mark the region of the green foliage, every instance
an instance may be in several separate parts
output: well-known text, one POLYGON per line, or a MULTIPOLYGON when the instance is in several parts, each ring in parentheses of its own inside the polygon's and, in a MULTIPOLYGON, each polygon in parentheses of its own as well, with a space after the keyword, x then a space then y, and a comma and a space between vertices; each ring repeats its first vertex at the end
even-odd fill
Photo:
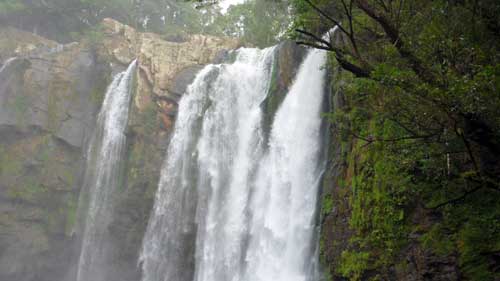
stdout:
POLYGON ((92 27, 89 29, 84 31, 79 40, 80 40, 85 43, 92 49, 94 49, 98 47, 103 42, 104 38, 104 34, 100 25, 95 25, 97 26, 92 27))
POLYGON ((16 177, 20 175, 22 170, 22 163, 16 157, 12 151, 9 151, 7 146, 2 144, 0 144, 0 176, 3 177, 16 177))
POLYGON ((75 199, 71 198, 72 199, 68 199, 68 203, 66 204, 66 208, 64 212, 66 218, 65 227, 65 233, 67 236, 71 236, 71 234, 74 228, 76 223, 77 213, 77 203, 75 199))
MULTIPOLYGON (((397 28, 403 47, 392 42, 381 24, 355 4, 353 11, 353 30, 358 43, 359 56, 355 54, 349 41, 339 45, 348 61, 370 70, 369 78, 344 79, 345 108, 328 115, 340 133, 342 149, 349 154, 346 184, 350 189, 351 218, 349 222, 354 234, 349 246, 369 255, 369 267, 357 270, 372 270, 384 276, 392 265, 404 271, 405 266, 397 260, 406 243, 418 243, 441 257, 458 256, 461 274, 469 280, 493 280, 498 277, 498 262, 494 261, 499 251, 500 187, 500 161, 496 156, 500 148, 500 98, 498 91, 500 84, 500 59, 498 55, 500 43, 498 33, 500 4, 496 1, 405 1, 399 9, 384 8, 381 1, 365 1, 397 28), (421 235, 417 242, 410 240, 410 216, 416 225, 414 235, 421 235), (431 222, 425 220, 433 216, 431 222)), ((294 8, 297 16, 293 26, 320 33, 333 27, 333 23, 320 16, 303 1, 294 1, 294 8)), ((348 27, 350 26, 342 7, 334 7, 341 2, 315 0, 312 2, 348 27)), ((345 258, 341 262, 340 267, 345 269, 353 258, 345 258)), ((352 278, 354 270, 343 270, 342 274, 352 278)))
POLYGON ((27 7, 20 1, 18 0, 0 0, 0 15, 9 13, 21 11, 27 7))
MULTIPOLYGON (((303 0, 290 0, 290 8, 292 11, 293 19, 292 23, 289 27, 288 36, 295 38, 297 34, 295 33, 295 29, 306 29, 317 33, 321 33, 325 32, 331 28, 326 25, 326 22, 324 18, 313 10, 310 5, 303 0)), ((328 11, 331 16, 335 16, 339 15, 339 11, 342 11, 343 8, 340 1, 317 0, 313 0, 312 3, 319 8, 328 11)))
POLYGON ((289 27, 291 19, 288 1, 256 0, 250 0, 238 5, 231 6, 226 13, 222 13, 221 8, 217 5, 208 5, 198 10, 196 1, 157 0, 43 0, 30 1, 26 0, 1 0, 0 5, 0 16, 5 18, 3 22, 16 26, 25 28, 32 25, 42 29, 49 28, 42 31, 61 41, 78 40, 84 39, 91 46, 95 46, 100 41, 102 36, 98 29, 98 25, 104 18, 109 17, 131 26, 141 31, 152 32, 164 35, 165 39, 174 41, 181 40, 188 34, 200 33, 213 35, 239 37, 245 44, 264 47, 275 44, 284 37, 289 27), (31 19, 41 19, 51 24, 39 26, 31 19))
POLYGON ((20 185, 12 187, 7 190, 7 195, 8 199, 25 201, 33 203, 37 203, 37 198, 46 192, 46 188, 39 184, 36 179, 30 178, 26 178, 20 185))
POLYGON ((148 135, 151 135, 155 133, 159 126, 158 111, 158 110, 155 106, 151 105, 150 105, 141 112, 141 117, 140 115, 141 121, 141 125, 144 129, 144 133, 148 135))
POLYGON ((230 6, 226 14, 217 16, 211 25, 212 33, 217 34, 221 34, 233 37, 240 37, 244 43, 260 47, 267 47, 276 44, 284 37, 290 23, 291 19, 288 9, 288 1, 251 0, 241 4, 230 6))
POLYGON ((49 131, 54 132, 58 129, 59 125, 60 112, 59 111, 60 109, 58 105, 59 101, 59 99, 56 94, 53 92, 49 94, 47 104, 47 127, 49 131))
POLYGON ((98 107, 102 105, 105 95, 107 88, 111 80, 110 73, 106 72, 106 75, 100 76, 97 82, 96 80, 90 91, 90 98, 94 105, 98 106, 98 107))
POLYGON ((96 86, 92 88, 90 95, 91 101, 96 105, 102 105, 103 100, 104 100, 106 88, 104 87, 96 86))
POLYGON ((323 216, 327 215, 332 211, 334 206, 333 205, 333 200, 331 195, 329 194, 328 194, 323 197, 323 198, 321 206, 322 206, 322 210, 321 212, 323 216))
POLYGON ((205 27, 213 21, 213 16, 196 9, 194 4, 188 1, 163 0, 44 0, 0 0, 0 17, 5 23, 22 28, 27 28, 31 26, 41 29, 42 34, 47 34, 53 39, 59 39, 59 41, 67 41, 84 38, 92 44, 99 40, 100 35, 97 29, 98 24, 105 18, 112 18, 139 30, 169 35, 176 34, 183 34, 204 32, 205 27), (40 20, 49 23, 42 25, 38 24, 40 20))
POLYGON ((11 105, 14 110, 16 118, 17 123, 23 125, 25 120, 24 121, 26 111, 28 110, 29 102, 28 97, 24 94, 19 94, 14 97, 14 99, 11 103, 11 105))
MULTIPOLYGON (((382 144, 377 144, 369 148, 359 142, 354 150, 349 164, 352 170, 353 176, 351 182, 352 194, 350 203, 352 207, 350 223, 351 228, 355 230, 355 234, 352 239, 352 244, 363 249, 369 250, 376 259, 371 262, 371 266, 378 268, 382 271, 388 270, 389 266, 394 263, 398 253, 405 244, 408 234, 408 227, 404 207, 410 202, 412 185, 410 177, 405 169, 405 165, 399 155, 392 154, 388 147, 382 144)), ((367 124, 367 130, 378 131, 382 134, 387 134, 393 129, 390 124, 379 122, 371 121, 367 124)), ((354 115, 360 114, 357 110, 354 115)))
POLYGON ((441 256, 446 256, 452 254, 456 246, 455 246, 451 237, 449 237, 445 234, 447 231, 442 229, 442 224, 436 224, 427 232, 422 236, 420 238, 423 246, 441 256))
POLYGON ((493 221, 486 221, 486 218, 480 216, 479 220, 483 220, 483 222, 475 220, 467 224, 460 230, 458 239, 460 256, 460 264, 466 273, 470 280, 497 280, 498 274, 492 273, 488 265, 489 263, 487 253, 495 252, 500 250, 500 245, 499 241, 500 236, 498 233, 499 230, 498 219, 493 227, 483 228, 493 221))
POLYGON ((360 280, 365 270, 368 269, 369 265, 370 254, 366 252, 362 252, 358 251, 357 252, 351 251, 343 251, 341 257, 341 265, 338 270, 342 276, 350 278, 348 280, 356 281, 360 280))

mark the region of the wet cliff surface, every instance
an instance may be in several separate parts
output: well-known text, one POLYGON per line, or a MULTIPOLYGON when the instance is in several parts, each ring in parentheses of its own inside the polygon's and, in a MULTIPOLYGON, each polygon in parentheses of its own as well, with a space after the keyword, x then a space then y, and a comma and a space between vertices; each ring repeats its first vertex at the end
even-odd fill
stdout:
MULTIPOLYGON (((138 280, 140 275, 137 259, 158 184, 161 166, 177 112, 177 102, 200 69, 207 63, 231 60, 231 51, 239 46, 237 40, 197 35, 185 38, 179 42, 167 41, 154 34, 140 33, 129 27, 112 20, 105 20, 102 25, 103 36, 99 41, 89 40, 62 45, 29 33, 10 28, 0 30, 6 37, 0 39, 0 56, 2 63, 0 77, 0 209, 0 279, 8 281, 45 281, 68 280, 78 255, 75 230, 76 213, 85 167, 88 142, 96 126, 96 119, 107 87, 114 74, 125 69, 134 58, 139 58, 127 130, 126 156, 124 162, 123 183, 115 197, 115 214, 108 231, 114 237, 111 254, 115 262, 111 267, 116 280, 138 280)), ((273 100, 267 102, 265 113, 271 116, 287 91, 305 52, 290 42, 279 45, 271 84, 273 100)))
POLYGON ((0 275, 2 280, 53 280, 59 278, 67 263, 78 190, 78 180, 82 164, 82 152, 88 135, 92 130, 95 119, 95 113, 99 106, 94 95, 106 87, 105 80, 107 67, 97 61, 94 55, 74 45, 60 46, 51 42, 40 41, 40 46, 30 47, 29 52, 4 62, 0 76, 1 83, 0 138, 0 196, 2 204, 0 249, 2 254, 0 260, 0 275))
MULTIPOLYGON (((357 205, 360 200, 369 200, 380 192, 374 189, 364 193, 357 189, 364 168, 370 168, 364 160, 370 157, 368 150, 359 149, 367 144, 346 136, 341 131, 341 125, 332 121, 329 125, 328 156, 328 165, 323 179, 320 218, 321 229, 320 242, 320 260, 325 280, 409 280, 413 281, 434 280, 459 280, 464 277, 460 275, 458 258, 455 254, 437 254, 435 250, 425 246, 422 242, 424 231, 428 231, 435 223, 440 221, 441 215, 436 211, 423 208, 418 197, 413 198, 413 205, 407 210, 408 224, 417 230, 411 232, 401 245, 394 245, 394 249, 386 248, 385 253, 374 250, 377 245, 371 241, 363 239, 374 233, 361 233, 353 215, 364 211, 368 214, 367 221, 388 221, 393 218, 375 218, 376 212, 371 212, 370 207, 361 207, 357 205), (391 255, 396 259, 383 260, 384 254, 394 251, 391 255), (364 253, 372 251, 370 258, 364 253)), ((329 70, 331 75, 330 108, 334 115, 348 109, 349 105, 345 92, 348 85, 352 78, 339 68, 334 67, 329 70)), ((396 235, 396 231, 392 229, 384 233, 378 233, 382 241, 388 241, 395 238, 382 235, 396 235)))

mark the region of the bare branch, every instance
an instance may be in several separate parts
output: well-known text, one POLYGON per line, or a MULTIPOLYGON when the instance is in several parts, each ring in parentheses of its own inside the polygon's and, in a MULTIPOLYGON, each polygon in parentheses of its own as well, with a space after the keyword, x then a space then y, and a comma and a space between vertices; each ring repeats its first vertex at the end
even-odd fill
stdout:
POLYGON ((358 139, 360 139, 369 143, 370 144, 376 142, 397 142, 407 140, 428 139, 433 137, 437 135, 435 134, 426 135, 406 136, 397 138, 389 139, 385 139, 372 136, 368 136, 366 137, 360 136, 355 133, 351 131, 350 134, 354 137, 358 139))
POLYGON ((437 209, 447 205, 452 204, 459 202, 463 200, 468 196, 482 189, 483 187, 484 186, 479 186, 467 192, 458 197, 442 203, 438 204, 437 205, 426 209, 437 209))
POLYGON ((301 41, 297 41, 296 44, 298 45, 302 45, 312 47, 318 49, 329 51, 333 51, 332 50, 331 48, 320 45, 310 42, 301 41))
POLYGON ((356 76, 356 77, 363 78, 369 78, 370 76, 371 71, 351 63, 343 58, 344 57, 336 53, 336 59, 340 65, 343 69, 350 72, 356 76))
POLYGON ((321 38, 310 32, 304 30, 298 29, 296 29, 296 33, 297 32, 312 38, 316 41, 326 45, 327 46, 332 50, 333 50, 333 47, 330 42, 327 41, 321 38))
POLYGON ((339 30, 340 30, 347 35, 349 34, 342 26, 340 22, 336 20, 327 14, 319 8, 309 0, 304 0, 307 4, 311 6, 315 11, 333 23, 338 26, 339 30))
POLYGON ((378 23, 380 24, 390 41, 396 48, 401 56, 409 61, 412 68, 419 77, 424 81, 430 84, 438 85, 436 78, 432 74, 432 72, 424 67, 422 62, 411 52, 407 49, 405 44, 400 35, 398 30, 391 22, 386 16, 377 11, 374 7, 369 4, 367 0, 355 0, 358 7, 370 17, 378 23))

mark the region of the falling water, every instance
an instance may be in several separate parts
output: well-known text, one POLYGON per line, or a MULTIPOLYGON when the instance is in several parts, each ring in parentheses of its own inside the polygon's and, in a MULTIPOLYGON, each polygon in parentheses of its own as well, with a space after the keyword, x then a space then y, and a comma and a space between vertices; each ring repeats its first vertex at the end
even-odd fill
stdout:
POLYGON ((9 69, 18 59, 17 57, 14 57, 7 59, 0 68, 0 109, 3 109, 4 104, 6 99, 7 98, 3 96, 5 92, 5 91, 9 84, 9 81, 12 77, 11 73, 12 74, 9 70, 9 69))
POLYGON ((4 70, 5 69, 14 62, 17 58, 18 57, 12 57, 8 59, 7 59, 0 68, 0 72, 1 74, 4 70))
POLYGON ((80 198, 78 214, 83 218, 84 223, 78 231, 82 240, 77 272, 77 281, 97 281, 106 280, 107 245, 109 241, 108 228, 112 218, 113 202, 113 197, 120 183, 120 165, 124 150, 126 139, 125 132, 128 120, 128 113, 132 90, 133 79, 137 63, 133 61, 126 71, 116 75, 107 90, 101 110, 98 116, 96 131, 91 140, 87 155, 87 169, 80 198))
POLYGON ((322 107, 325 71, 323 67, 327 55, 321 50, 311 50, 302 64, 292 87, 276 114, 272 128, 268 151, 261 161, 255 183, 255 188, 249 208, 252 214, 248 252, 245 260, 247 265, 244 277, 238 280, 255 281, 312 281, 316 277, 315 244, 314 238, 315 230, 314 222, 319 182, 322 173, 321 156, 321 119, 320 115, 322 107))
POLYGON ((6 60, 0 68, 0 109, 2 109, 5 98, 3 95, 8 84, 8 74, 6 70, 10 67, 9 66, 18 58, 14 57, 6 60))
POLYGON ((208 257, 206 261, 225 268, 213 268, 220 273, 235 274, 243 249, 242 242, 245 234, 245 203, 249 188, 248 183, 260 157, 262 144, 262 131, 261 127, 262 111, 260 106, 266 97, 269 85, 274 48, 261 51, 254 49, 242 49, 237 52, 235 64, 209 65, 201 71, 179 104, 179 114, 163 171, 153 213, 145 238, 141 257, 145 281, 173 280, 178 281, 193 280, 194 264, 198 264, 203 257, 195 258, 195 247, 214 245, 228 248, 236 245, 240 247, 224 250, 224 255, 208 257), (203 233, 213 225, 206 224, 216 217, 225 225, 224 229, 218 227, 216 233, 208 235, 203 239, 203 233), (237 200, 243 204, 236 206, 237 200))
POLYGON ((235 63, 207 66, 198 75, 179 104, 179 114, 163 170, 153 212, 144 239, 141 257, 144 281, 316 281, 315 220, 317 193, 321 171, 321 109, 323 96, 326 55, 321 51, 310 51, 300 68, 295 81, 275 116, 269 139, 266 143, 262 105, 268 95, 274 55, 274 47, 265 50, 247 49, 238 50, 235 63))
POLYGON ((25 72, 30 66, 30 62, 26 59, 22 58, 14 57, 6 60, 0 68, 0 124, 5 125, 22 125, 26 107, 29 100, 22 90, 22 86, 25 72))

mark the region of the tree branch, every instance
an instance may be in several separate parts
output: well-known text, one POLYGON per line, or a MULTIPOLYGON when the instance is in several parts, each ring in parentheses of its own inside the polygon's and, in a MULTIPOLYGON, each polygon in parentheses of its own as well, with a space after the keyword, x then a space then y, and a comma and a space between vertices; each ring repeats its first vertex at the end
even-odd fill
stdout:
POLYGON ((396 142, 406 140, 427 139, 436 136, 436 134, 422 135, 406 136, 397 138, 389 139, 385 139, 372 136, 365 137, 357 135, 357 134, 351 131, 350 130, 350 134, 354 137, 361 140, 365 141, 369 144, 376 142, 396 142))
POLYGON ((369 78, 372 70, 368 70, 351 63, 343 58, 343 56, 338 56, 340 55, 336 54, 336 59, 340 65, 343 69, 350 72, 356 76, 356 77, 363 78, 369 78))
POLYGON ((326 45, 327 46, 333 50, 333 47, 330 42, 327 41, 321 38, 310 32, 304 30, 298 29, 296 29, 296 33, 297 32, 312 38, 316 41, 326 45))
POLYGON ((302 41, 297 41, 296 43, 297 45, 301 45, 310 47, 314 48, 328 51, 332 51, 332 49, 330 47, 324 46, 310 42, 302 41))
POLYGON ((411 67, 420 78, 424 81, 430 84, 437 85, 437 79, 432 75, 431 71, 425 68, 420 60, 411 52, 406 48, 406 45, 400 36, 398 29, 396 28, 386 16, 379 12, 373 7, 369 4, 367 0, 355 0, 358 7, 381 26, 389 39, 390 42, 395 46, 399 53, 403 58, 407 59, 411 67))
POLYGON ((312 38, 315 42, 309 42, 301 41, 295 42, 299 45, 303 45, 315 48, 334 52, 337 60, 340 65, 343 69, 352 73, 357 77, 367 78, 370 77, 371 71, 363 68, 352 63, 345 59, 344 55, 346 51, 342 49, 338 48, 334 46, 329 42, 309 32, 304 30, 296 29, 296 31, 307 36, 312 38), (317 42, 322 44, 317 44, 316 42, 317 42))
POLYGON ((338 26, 339 30, 340 30, 347 35, 349 35, 349 33, 342 27, 341 23, 330 16, 323 11, 314 4, 309 0, 304 0, 307 4, 311 6, 315 11, 333 23, 338 26))
POLYGON ((468 196, 482 189, 484 187, 480 185, 473 189, 466 192, 460 196, 456 198, 441 203, 437 205, 426 209, 437 209, 447 205, 452 204, 459 202, 463 200, 468 196))

